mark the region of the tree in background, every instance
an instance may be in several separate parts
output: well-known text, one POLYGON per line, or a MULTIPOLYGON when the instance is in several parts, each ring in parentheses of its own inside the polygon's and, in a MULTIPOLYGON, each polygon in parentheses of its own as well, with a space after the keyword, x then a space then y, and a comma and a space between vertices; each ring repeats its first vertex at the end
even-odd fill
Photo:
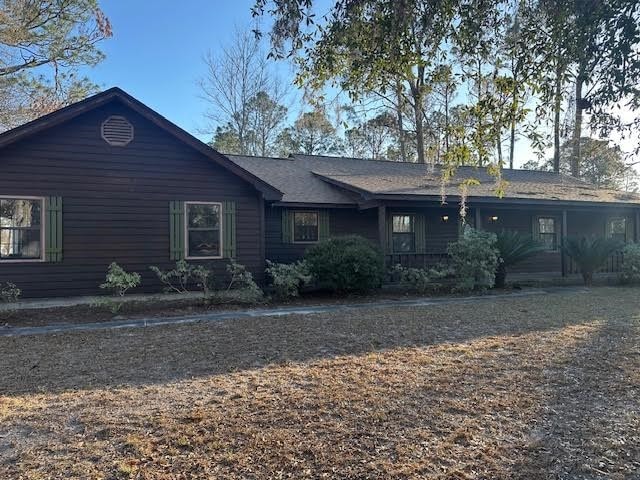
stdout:
MULTIPOLYGON (((545 151, 550 143, 554 148, 554 167, 559 170, 563 136, 580 140, 586 111, 591 130, 605 136, 614 129, 630 131, 640 125, 640 119, 624 122, 614 114, 619 105, 634 110, 640 109, 640 2, 636 0, 402 0, 336 0, 330 4, 326 16, 315 17, 313 0, 255 0, 253 11, 255 16, 269 15, 273 20, 270 36, 273 57, 295 57, 298 67, 298 81, 320 88, 327 84, 336 85, 348 93, 354 101, 375 94, 397 114, 400 158, 407 159, 408 138, 414 136, 417 161, 425 162, 432 152, 452 166, 470 161, 477 164, 492 164, 497 175, 505 158, 502 148, 503 142, 509 143, 509 164, 513 166, 515 140, 520 135, 528 135, 537 149, 545 151), (440 157, 441 148, 429 148, 438 137, 425 121, 434 115, 433 101, 442 102, 434 92, 438 70, 447 64, 467 87, 465 92, 459 88, 459 98, 466 98, 468 118, 471 122, 470 151, 450 152, 440 157), (573 117, 567 136, 562 133, 563 114, 571 110, 573 117), (550 135, 538 125, 544 120, 551 126, 550 135), (535 121, 527 124, 529 110, 536 112, 535 121)), ((581 141, 563 145, 572 147, 573 173, 578 176, 581 155, 581 141)))
POLYGON ((314 110, 303 113, 298 117, 292 126, 283 130, 278 139, 279 146, 281 155, 286 156, 292 153, 298 153, 312 155, 339 153, 342 148, 340 140, 336 133, 336 128, 331 122, 322 108, 316 107, 314 110))
POLYGON ((105 57, 98 47, 98 43, 112 35, 111 24, 101 10, 96 0, 5 0, 0 3, 0 129, 11 128, 80 99, 96 90, 96 86, 84 78, 77 77, 76 68, 83 66, 93 66, 105 57))
POLYGON ((373 159, 386 159, 387 148, 392 139, 394 127, 394 119, 392 114, 388 112, 383 112, 368 120, 362 121, 345 131, 345 145, 346 155, 353 157, 359 157, 373 159))
POLYGON ((265 52, 261 49, 259 41, 249 31, 237 31, 232 42, 222 48, 219 54, 207 53, 204 59, 207 70, 206 76, 199 81, 202 98, 207 102, 209 109, 207 116, 212 126, 216 126, 213 143, 215 147, 226 153, 267 155, 273 152, 275 139, 286 117, 286 108, 282 105, 286 92, 268 64, 265 52))
MULTIPOLYGON (((578 176, 585 181, 602 188, 620 189, 635 192, 638 188, 638 175, 632 165, 627 164, 618 145, 611 145, 609 141, 583 137, 581 141, 582 159, 578 176)), ((573 151, 572 140, 568 140, 561 151, 560 164, 560 173, 568 175, 572 174, 573 151)), ((525 164, 523 168, 547 171, 554 171, 554 160, 550 159, 541 162, 531 161, 525 164)))

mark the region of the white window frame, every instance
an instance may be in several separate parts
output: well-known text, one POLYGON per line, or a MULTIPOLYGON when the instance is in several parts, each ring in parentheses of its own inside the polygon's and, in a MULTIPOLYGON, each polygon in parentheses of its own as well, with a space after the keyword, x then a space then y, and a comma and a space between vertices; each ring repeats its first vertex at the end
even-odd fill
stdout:
POLYGON ((223 230, 223 219, 224 217, 223 206, 221 202, 195 201, 184 201, 184 256, 185 260, 211 260, 224 258, 223 254, 224 250, 223 239, 224 239, 223 230), (220 224, 219 231, 220 256, 208 256, 207 257, 197 256, 193 257, 189 255, 189 226, 188 209, 189 205, 217 205, 219 208, 220 216, 219 220, 220 224))
POLYGON ((41 202, 41 222, 40 226, 41 232, 40 239, 41 243, 40 248, 40 258, 18 259, 0 259, 0 264, 17 263, 38 263, 45 262, 46 258, 45 231, 46 226, 45 223, 45 215, 46 201, 45 197, 17 195, 0 195, 0 199, 25 200, 37 200, 41 202))
POLYGON ((553 219, 554 223, 555 248, 551 249, 546 248, 542 251, 547 252, 559 252, 561 248, 561 242, 560 233, 558 230, 559 222, 557 217, 553 215, 537 215, 536 218, 535 232, 536 236, 535 240, 542 244, 540 234, 541 236, 540 227, 540 219, 553 219))
POLYGON ((320 210, 292 210, 291 219, 291 233, 292 243, 297 244, 317 244, 320 240, 320 210), (296 224, 295 221, 295 216, 297 213, 304 214, 315 214, 317 221, 317 226, 316 224, 317 232, 317 240, 296 240, 295 229, 296 224))

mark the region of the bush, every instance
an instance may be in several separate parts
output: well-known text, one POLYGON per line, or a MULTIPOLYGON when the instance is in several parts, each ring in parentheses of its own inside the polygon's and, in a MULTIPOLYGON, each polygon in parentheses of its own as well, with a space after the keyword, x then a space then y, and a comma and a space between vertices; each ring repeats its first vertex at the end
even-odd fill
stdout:
POLYGON ((567 255, 572 258, 578 267, 582 275, 585 285, 592 285, 594 273, 605 265, 609 257, 621 247, 620 243, 616 240, 610 238, 596 237, 584 237, 580 238, 568 238, 563 249, 567 255))
POLYGON ((113 294, 122 297, 130 289, 139 286, 141 282, 141 278, 139 274, 134 272, 130 273, 127 272, 115 262, 112 262, 109 267, 105 283, 101 284, 99 288, 104 289, 111 290, 113 294))
POLYGON ((577 265, 585 285, 593 285, 593 274, 603 267, 611 255, 612 255, 621 247, 620 242, 611 238, 595 237, 584 237, 580 238, 568 238, 564 246, 564 251, 577 265))
POLYGON ((384 258, 379 249, 367 240, 358 236, 347 236, 333 238, 320 242, 308 249, 304 257, 309 267, 309 271, 320 288, 338 292, 361 291, 367 291, 379 287, 382 282, 384 271, 384 258))
POLYGON ((632 243, 625 246, 623 250, 623 261, 620 274, 620 280, 624 283, 640 283, 640 243, 632 243))
POLYGON ((497 241, 495 245, 499 255, 499 261, 495 277, 495 287, 502 288, 506 285, 507 268, 523 261, 544 250, 543 246, 529 235, 513 231, 503 230, 497 234, 497 241))
POLYGON ((274 290, 276 297, 280 299, 285 299, 299 296, 300 288, 309 284, 312 279, 307 263, 303 261, 288 264, 282 263, 275 263, 267 260, 267 264, 266 273, 271 277, 271 284, 274 290))
POLYGON ((13 283, 9 282, 0 283, 0 302, 7 303, 13 303, 17 302, 22 293, 20 289, 13 283))
POLYGON ((194 284, 206 294, 208 293, 212 274, 211 270, 203 266, 194 266, 189 264, 184 260, 178 260, 175 269, 164 272, 155 266, 151 266, 150 268, 164 285, 164 290, 168 292, 187 293, 190 285, 194 284))
POLYGON ((227 271, 230 276, 230 281, 227 287, 227 291, 234 290, 239 290, 243 291, 246 298, 250 298, 259 299, 263 297, 263 292, 255 282, 251 273, 246 268, 246 267, 238 263, 232 258, 227 266, 227 271))
POLYGON ((459 291, 485 290, 493 287, 495 283, 495 276, 498 265, 498 252, 496 248, 497 236, 492 233, 470 228, 466 228, 462 237, 457 241, 449 245, 448 252, 451 258, 451 265, 455 278, 454 290, 459 291))

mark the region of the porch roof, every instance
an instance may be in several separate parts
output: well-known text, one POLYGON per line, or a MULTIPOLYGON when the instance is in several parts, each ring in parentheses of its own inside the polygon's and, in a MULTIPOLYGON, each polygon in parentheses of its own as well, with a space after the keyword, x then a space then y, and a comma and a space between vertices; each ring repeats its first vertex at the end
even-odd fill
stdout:
MULTIPOLYGON (((441 167, 421 164, 339 157, 294 155, 286 159, 228 155, 230 159, 284 193, 282 203, 358 204, 368 200, 401 199, 412 200, 440 200, 443 194, 451 202, 460 198, 460 184, 466 180, 475 179, 480 184, 468 186, 468 201, 496 201, 496 179, 488 173, 486 168, 460 167, 451 181, 443 185, 441 167)), ((608 189, 603 189, 566 175, 530 170, 504 169, 501 176, 507 183, 503 201, 521 203, 566 203, 640 205, 640 195, 608 189)))

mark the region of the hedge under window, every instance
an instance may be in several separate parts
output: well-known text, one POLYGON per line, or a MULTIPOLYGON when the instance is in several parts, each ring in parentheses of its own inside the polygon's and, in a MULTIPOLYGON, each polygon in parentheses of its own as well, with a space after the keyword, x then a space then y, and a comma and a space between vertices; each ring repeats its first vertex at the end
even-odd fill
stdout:
POLYGON ((296 211, 293 215, 294 236, 293 238, 294 242, 317 242, 319 239, 319 216, 318 212, 300 212, 296 211))
POLYGON ((411 253, 415 252, 415 217, 412 215, 392 215, 392 247, 394 253, 411 253))
POLYGON ((185 221, 186 225, 185 231, 187 251, 186 252, 186 258, 193 259, 222 258, 221 203, 185 203, 185 221))
POLYGON ((37 199, 4 198, 0 200, 0 260, 38 260, 42 259, 43 250, 42 239, 43 200, 37 199))

